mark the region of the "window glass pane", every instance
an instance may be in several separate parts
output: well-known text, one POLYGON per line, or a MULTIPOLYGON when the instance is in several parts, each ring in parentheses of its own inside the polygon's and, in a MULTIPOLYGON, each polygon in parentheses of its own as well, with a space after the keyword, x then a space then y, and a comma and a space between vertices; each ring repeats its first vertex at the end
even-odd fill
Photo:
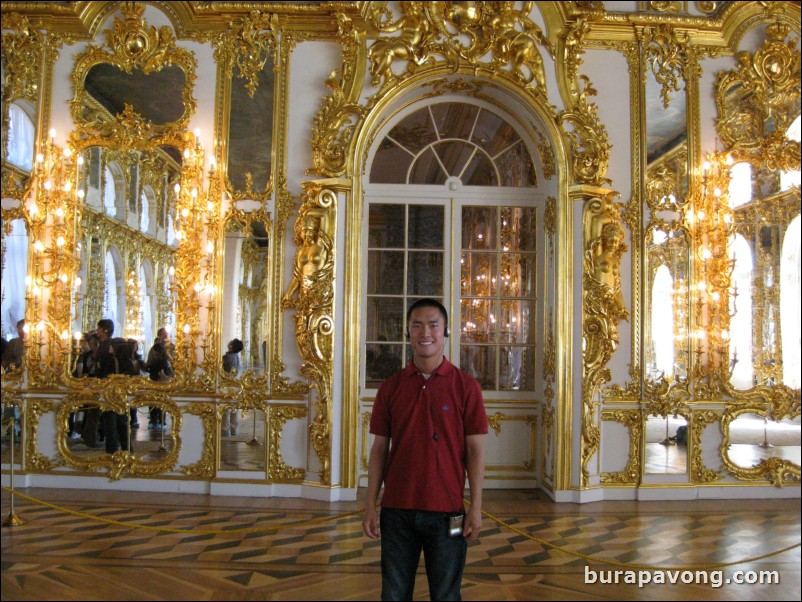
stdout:
POLYGON ((444 256, 442 252, 410 252, 407 279, 407 294, 422 296, 443 296, 443 266, 444 256))
POLYGON ((493 300, 475 299, 463 299, 461 301, 461 343, 484 343, 495 342, 497 338, 498 310, 497 302, 493 300))
POLYGON ((533 297, 535 293, 535 254, 502 253, 499 258, 500 266, 499 280, 500 284, 499 289, 501 297, 533 297))
POLYGON ((401 184, 406 182, 407 175, 410 165, 414 159, 414 155, 401 148, 389 139, 385 139, 381 143, 374 157, 371 168, 370 181, 377 183, 392 183, 401 184))
MULTIPOLYGON (((493 120, 487 119, 485 122, 488 142, 484 147, 487 152, 495 160, 497 156, 506 151, 517 142, 521 139, 510 124, 497 117, 493 120)), ((482 111, 482 117, 484 120, 486 111, 482 111)))
POLYGON ((493 253, 463 253, 461 259, 461 296, 496 296, 498 292, 497 263, 497 255, 493 253))
POLYGON ((462 212, 462 249, 496 249, 497 208, 493 207, 463 207, 462 212))
MULTIPOLYGON (((496 114, 486 110, 481 110, 475 127, 470 140, 479 146, 489 152, 495 148, 495 153, 499 152, 500 149, 503 148, 504 140, 497 140, 497 134, 504 125, 504 120, 496 114), (493 142, 493 146, 491 148, 491 142, 493 142)), ((512 141, 507 141, 508 146, 512 141)))
POLYGON ((477 106, 461 103, 439 103, 441 104, 432 105, 431 109, 440 139, 451 138, 455 138, 468 139, 476 121, 476 117, 480 110, 477 106))
POLYGON ((405 213, 405 206, 398 204, 393 205, 385 204, 372 204, 369 209, 368 244, 369 248, 404 248, 405 213))
POLYGON ((535 212, 534 208, 523 208, 515 207, 513 208, 502 208, 501 213, 501 251, 511 250, 530 251, 535 251, 536 236, 535 231, 535 212))
POLYGON ((403 345, 373 344, 367 345, 366 364, 366 386, 371 387, 378 387, 385 380, 402 368, 403 345))
POLYGON ((430 118, 428 108, 425 107, 406 117, 390 131, 389 136, 401 146, 416 153, 426 146, 436 141, 437 137, 430 118))
POLYGON ((404 256, 404 251, 369 251, 368 256, 368 294, 403 294, 404 256))
POLYGON ((447 176, 442 167, 436 158, 432 149, 428 147, 416 161, 409 178, 409 184, 441 184, 445 183, 447 176))
POLYGON ((474 146, 462 141, 445 141, 434 145, 435 151, 444 165, 449 176, 460 176, 464 167, 476 150, 474 146))
POLYGON ((501 308, 497 320, 500 342, 509 343, 534 343, 534 305, 532 301, 523 301, 503 300, 499 303, 501 308))
POLYGON ((534 187, 536 184, 536 173, 530 156, 523 142, 520 142, 499 156, 496 160, 502 180, 501 185, 508 187, 534 187))
POLYGON ((535 367, 534 356, 534 349, 529 347, 511 346, 501 346, 499 356, 499 390, 534 390, 534 371, 535 367))
POLYGON ((460 345, 460 367, 476 379, 484 390, 494 390, 496 387, 496 371, 495 350, 495 346, 465 345, 460 345))
POLYGON ((366 333, 366 341, 371 342, 381 341, 400 342, 404 340, 405 327, 404 320, 404 307, 403 298, 385 297, 368 297, 366 333))
POLYGON ((461 179, 464 185, 469 186, 498 186, 498 177, 492 163, 486 155, 481 152, 477 152, 471 160, 464 172, 461 179))
POLYGON ((427 205, 409 205, 409 214, 408 247, 416 249, 444 249, 444 207, 427 205))

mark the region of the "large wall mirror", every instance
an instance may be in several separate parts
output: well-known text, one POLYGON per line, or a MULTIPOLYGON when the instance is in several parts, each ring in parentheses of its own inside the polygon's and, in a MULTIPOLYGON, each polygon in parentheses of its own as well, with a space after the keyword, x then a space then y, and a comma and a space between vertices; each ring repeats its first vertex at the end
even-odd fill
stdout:
POLYGON ((59 446, 69 465, 85 469, 115 465, 106 458, 116 450, 109 446, 109 429, 124 422, 116 449, 132 450, 135 471, 145 475, 175 464, 181 415, 169 397, 153 391, 169 388, 177 354, 182 352, 175 346, 177 307, 176 265, 180 239, 179 193, 187 166, 187 151, 196 143, 186 130, 196 107, 192 94, 197 64, 192 53, 176 46, 171 27, 148 27, 143 18, 144 4, 126 3, 105 34, 107 43, 100 48, 90 44, 76 59, 72 77, 76 94, 71 105, 75 128, 69 140, 83 165, 76 183, 81 199, 81 236, 76 249, 80 257, 79 279, 73 312, 73 343, 68 382, 76 389, 95 389, 99 386, 90 378, 97 367, 93 359, 98 342, 94 331, 100 318, 113 321, 112 342, 120 374, 90 404, 85 398, 66 399, 59 413, 59 446), (130 433, 130 447, 124 434, 130 433))
POLYGON ((736 54, 737 68, 719 73, 716 81, 717 131, 734 163, 729 170, 729 208, 734 222, 728 246, 732 268, 730 279, 730 319, 727 372, 724 376, 734 395, 745 406, 727 417, 722 455, 733 472, 743 478, 761 478, 782 473, 785 465, 792 464, 798 475, 800 435, 799 396, 802 362, 800 356, 802 254, 800 250, 800 55, 799 36, 780 20, 753 28, 740 42, 743 49, 736 54), (764 405, 754 405, 766 386, 776 391, 764 405))
MULTIPOLYGON (((689 124, 685 49, 668 27, 645 27, 641 40, 641 89, 646 143, 644 179, 643 250, 644 311, 643 316, 643 374, 649 400, 668 413, 671 404, 689 395, 689 382, 692 370, 691 329, 692 237, 682 221, 689 198, 689 124)), ((645 423, 644 472, 648 474, 685 474, 688 465, 686 417, 669 414, 648 416, 645 423)))

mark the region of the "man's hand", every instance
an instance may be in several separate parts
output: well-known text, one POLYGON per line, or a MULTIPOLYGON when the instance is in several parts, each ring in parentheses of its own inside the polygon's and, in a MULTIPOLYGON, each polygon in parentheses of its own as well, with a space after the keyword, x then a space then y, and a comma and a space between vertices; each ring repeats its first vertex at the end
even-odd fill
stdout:
POLYGON ((372 539, 376 539, 380 537, 379 524, 379 518, 378 513, 375 507, 371 508, 366 508, 362 525, 364 534, 372 539))
POLYGON ((482 520, 481 509, 474 504, 469 507, 471 508, 467 511, 463 528, 463 537, 469 541, 476 539, 482 527, 482 520))

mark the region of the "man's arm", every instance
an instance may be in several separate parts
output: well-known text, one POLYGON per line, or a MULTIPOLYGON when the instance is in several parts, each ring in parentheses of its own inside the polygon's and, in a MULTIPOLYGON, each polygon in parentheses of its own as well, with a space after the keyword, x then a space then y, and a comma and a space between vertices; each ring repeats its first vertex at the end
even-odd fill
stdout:
POLYGON ((471 498, 471 503, 466 515, 463 531, 463 536, 469 540, 475 539, 481 530, 482 520, 482 494, 484 475, 484 434, 466 436, 466 456, 467 472, 471 498))
POLYGON ((374 539, 379 538, 379 523, 377 507, 379 493, 384 479, 384 469, 389 448, 390 438, 376 435, 370 451, 368 470, 368 482, 366 506, 363 522, 363 531, 369 538, 374 539))

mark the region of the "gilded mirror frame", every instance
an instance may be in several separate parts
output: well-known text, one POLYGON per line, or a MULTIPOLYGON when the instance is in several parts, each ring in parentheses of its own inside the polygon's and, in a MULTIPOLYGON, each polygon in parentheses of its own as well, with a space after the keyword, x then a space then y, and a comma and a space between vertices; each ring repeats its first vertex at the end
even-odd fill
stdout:
MULTIPOLYGON (((119 13, 104 31, 106 43, 102 48, 89 44, 75 59, 72 77, 75 93, 70 105, 75 128, 68 137, 73 156, 80 156, 91 148, 99 148, 110 157, 119 156, 125 164, 135 161, 137 169, 158 155, 167 163, 177 165, 176 173, 179 185, 174 193, 165 188, 156 202, 175 206, 176 226, 191 234, 179 240, 177 247, 151 239, 140 231, 132 232, 129 224, 116 222, 101 211, 92 210, 87 225, 106 220, 104 228, 113 234, 108 239, 133 241, 147 257, 138 258, 135 252, 125 252, 124 265, 140 274, 143 258, 151 263, 155 290, 157 279, 163 284, 168 264, 175 269, 169 286, 177 325, 197 319, 196 295, 190 275, 198 265, 207 208, 202 186, 204 153, 199 140, 186 130, 197 106, 193 95, 197 63, 193 52, 176 46, 176 38, 172 28, 148 26, 143 17, 144 3, 121 3, 119 13), (109 66, 125 77, 137 71, 143 76, 176 66, 181 72, 181 115, 173 122, 155 123, 127 103, 121 112, 114 114, 94 98, 85 86, 87 76, 93 68, 102 65, 109 66), (172 147, 181 156, 180 163, 163 148, 172 147)), ((175 374, 171 380, 162 383, 142 376, 113 376, 103 380, 74 378, 69 363, 60 381, 70 390, 57 409, 58 452, 67 465, 78 470, 107 470, 112 481, 125 475, 148 476, 168 472, 175 468, 181 444, 180 433, 183 414, 172 396, 179 390, 208 390, 209 386, 199 375, 199 363, 205 360, 204 336, 196 326, 188 333, 177 328, 173 366, 175 374), (172 418, 170 436, 173 445, 163 457, 148 462, 129 452, 107 453, 87 459, 72 454, 67 443, 68 416, 82 407, 89 393, 101 410, 126 411, 130 407, 155 406, 172 418)), ((137 178, 136 191, 125 173, 128 204, 137 202, 137 215, 144 184, 152 183, 147 175, 137 178)), ((89 205, 76 204, 77 223, 76 242, 84 239, 80 225, 89 205)), ((75 297, 71 321, 76 320, 79 298, 75 297)), ((134 298, 139 290, 127 291, 126 298, 134 298)), ((204 438, 212 434, 204 421, 204 438)), ((129 281, 129 273, 121 275, 129 281)), ((152 169, 159 169, 156 161, 152 169)))

